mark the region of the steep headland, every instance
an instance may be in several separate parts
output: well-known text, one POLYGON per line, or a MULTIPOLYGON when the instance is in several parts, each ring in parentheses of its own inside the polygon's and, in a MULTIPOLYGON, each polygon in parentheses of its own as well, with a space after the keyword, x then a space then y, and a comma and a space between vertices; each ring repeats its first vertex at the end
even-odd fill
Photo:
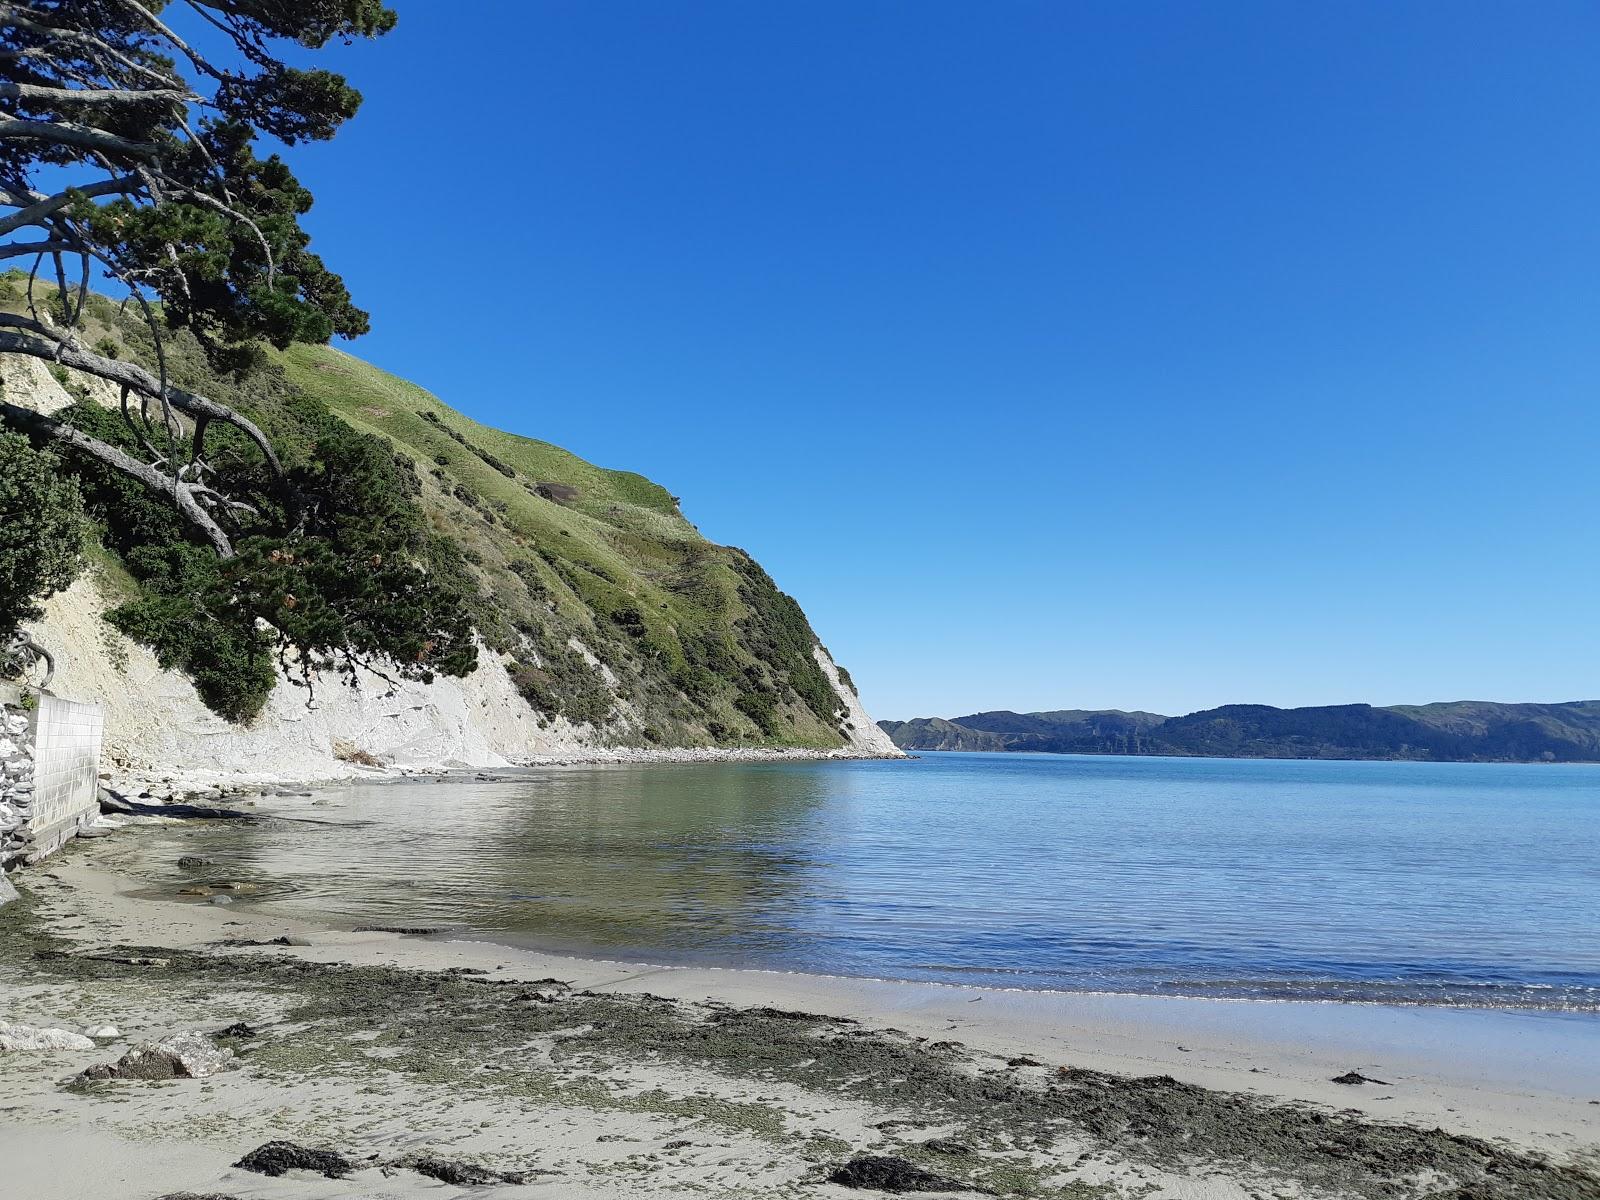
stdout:
MULTIPOLYGON (((380 475, 397 519, 416 522, 427 576, 449 583, 467 612, 477 651, 475 668, 421 673, 386 670, 382 657, 311 669, 251 635, 223 637, 209 613, 184 608, 184 577, 169 564, 199 562, 184 535, 155 527, 148 496, 91 488, 88 497, 98 536, 88 572, 47 604, 33 634, 58 657, 57 691, 108 706, 107 737, 112 760, 123 767, 320 775, 383 762, 485 765, 536 758, 694 751, 895 754, 791 597, 745 551, 704 539, 666 489, 636 474, 597 467, 554 445, 480 426, 414 385, 326 345, 266 351, 246 370, 224 375, 186 335, 166 338, 166 366, 181 385, 224 399, 270 432, 290 465, 310 456, 329 416, 358 435, 354 447, 386 449, 380 475)), ((0 366, 5 400, 115 436, 116 389, 58 366, 6 355, 0 366)), ((155 366, 148 333, 94 296, 81 335, 101 353, 155 366)), ((0 283, 0 308, 22 309, 21 287, 12 276, 0 283)), ((363 560, 330 567, 353 575, 359 589, 363 560)))
POLYGON ((1462 701, 1379 708, 1364 704, 1281 709, 1263 705, 1230 705, 1177 717, 1116 710, 1069 710, 1021 714, 1004 710, 951 718, 880 721, 880 727, 904 750, 1022 751, 1087 754, 1448 761, 1561 762, 1600 761, 1600 700, 1542 704, 1462 701))

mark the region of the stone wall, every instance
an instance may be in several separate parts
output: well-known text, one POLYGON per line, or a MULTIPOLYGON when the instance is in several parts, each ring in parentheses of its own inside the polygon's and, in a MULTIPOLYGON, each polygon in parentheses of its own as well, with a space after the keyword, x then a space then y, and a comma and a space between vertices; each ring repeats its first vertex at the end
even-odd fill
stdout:
POLYGON ((98 767, 104 718, 100 706, 35 692, 31 708, 23 706, 22 693, 14 688, 0 690, 0 869, 20 861, 33 862, 52 852, 98 815, 98 767))
POLYGON ((21 692, 0 683, 0 870, 27 855, 33 836, 30 828, 34 787, 33 780, 33 725, 30 713, 21 706, 21 692))

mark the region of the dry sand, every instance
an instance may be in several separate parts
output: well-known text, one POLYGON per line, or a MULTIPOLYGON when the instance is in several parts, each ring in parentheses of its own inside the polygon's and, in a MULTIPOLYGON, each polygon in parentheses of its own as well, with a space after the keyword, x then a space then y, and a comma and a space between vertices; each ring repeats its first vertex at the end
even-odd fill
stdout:
POLYGON ((630 1196, 682 1191, 717 1196, 870 1195, 825 1181, 831 1169, 859 1154, 897 1155, 955 1183, 1004 1195, 1173 1197, 1414 1196, 1600 1199, 1600 1023, 1590 1016, 1034 993, 578 960, 486 943, 324 928, 255 908, 128 895, 144 885, 110 873, 92 841, 21 877, 25 899, 0 911, 0 1020, 75 1029, 110 1023, 121 1031, 94 1050, 0 1054, 0 1197, 148 1199, 180 1191, 238 1197, 630 1196), (185 1029, 213 1032, 242 1019, 260 1034, 221 1042, 239 1051, 238 1069, 201 1079, 74 1081, 86 1066, 114 1061, 134 1042, 185 1029), (297 1172, 275 1179, 230 1165, 272 1138, 341 1151, 359 1168, 344 1180, 297 1172), (420 1152, 533 1175, 486 1191, 437 1181, 402 1164, 420 1152), (1352 1068, 1387 1082, 1344 1087, 1330 1080, 1352 1068))

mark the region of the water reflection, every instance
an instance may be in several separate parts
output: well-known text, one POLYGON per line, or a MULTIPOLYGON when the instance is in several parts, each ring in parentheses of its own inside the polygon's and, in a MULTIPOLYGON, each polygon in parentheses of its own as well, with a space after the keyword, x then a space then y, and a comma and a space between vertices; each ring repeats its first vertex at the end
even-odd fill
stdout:
POLYGON ((256 883, 264 900, 289 911, 356 924, 446 925, 575 953, 1018 985, 1252 996, 1308 996, 1600 1009, 1600 864, 1592 852, 1600 831, 1600 775, 1594 768, 943 755, 908 763, 735 764, 532 771, 516 782, 370 785, 327 793, 314 828, 283 821, 172 827, 115 843, 135 870, 173 890, 184 853, 212 860, 204 874, 256 883))

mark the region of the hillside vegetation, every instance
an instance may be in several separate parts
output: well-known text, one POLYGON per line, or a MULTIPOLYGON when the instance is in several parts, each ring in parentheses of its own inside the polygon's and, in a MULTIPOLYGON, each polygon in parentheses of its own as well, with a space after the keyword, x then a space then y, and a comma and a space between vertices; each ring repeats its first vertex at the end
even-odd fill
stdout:
POLYGON ((1235 757, 1457 761, 1600 761, 1600 701, 1541 704, 1511 704, 1467 701, 1381 708, 1362 704, 1281 709, 1263 705, 1230 705, 1173 718, 1142 712, 1071 710, 1022 714, 1002 710, 959 717, 878 722, 900 748, 907 750, 1028 751, 1061 753, 1235 757))
MULTIPOLYGON (((711 544, 694 529, 669 491, 637 474, 600 468, 550 444, 480 426, 413 385, 326 345, 296 345, 283 352, 262 348, 245 371, 220 375, 188 334, 168 333, 164 350, 173 381, 232 405, 269 431, 289 470, 320 481, 319 503, 336 510, 340 487, 371 528, 330 545, 321 582, 359 593, 363 573, 378 575, 390 567, 368 544, 377 531, 402 531, 405 553, 427 580, 376 616, 395 616, 394 629, 371 630, 372 645, 393 658, 406 605, 459 606, 459 626, 501 656, 524 701, 546 722, 561 717, 616 745, 839 747, 850 732, 843 702, 816 658, 817 639, 799 605, 743 550, 711 544)), ((190 673, 208 704, 230 719, 248 721, 285 667, 248 615, 201 602, 217 570, 305 571, 305 564, 264 552, 219 566, 155 495, 65 453, 65 465, 80 477, 102 551, 126 599, 109 617, 123 632, 153 647, 165 665, 190 673)), ((155 367, 153 341, 141 323, 94 296, 80 337, 99 353, 155 367)), ((78 402, 59 416, 113 444, 132 439, 107 393, 59 367, 51 370, 78 402)), ((472 647, 447 638, 399 649, 447 675, 473 669, 472 647)), ((22 284, 13 272, 0 285, 0 309, 24 311, 22 284)), ((429 623, 453 635, 457 614, 441 611, 429 623)), ((247 448, 238 449, 236 470, 248 474, 247 448)))
POLYGON ((614 723, 619 736, 648 744, 690 745, 755 743, 830 747, 841 743, 839 700, 812 656, 818 640, 800 608, 744 550, 712 544, 697 532, 668 490, 635 473, 600 468, 552 444, 486 427, 458 414, 426 391, 329 346, 297 346, 275 357, 289 382, 359 430, 382 437, 415 466, 428 519, 462 553, 481 589, 473 619, 488 646, 518 658, 512 674, 534 708, 582 723, 614 723), (630 716, 618 722, 617 697, 630 716))

